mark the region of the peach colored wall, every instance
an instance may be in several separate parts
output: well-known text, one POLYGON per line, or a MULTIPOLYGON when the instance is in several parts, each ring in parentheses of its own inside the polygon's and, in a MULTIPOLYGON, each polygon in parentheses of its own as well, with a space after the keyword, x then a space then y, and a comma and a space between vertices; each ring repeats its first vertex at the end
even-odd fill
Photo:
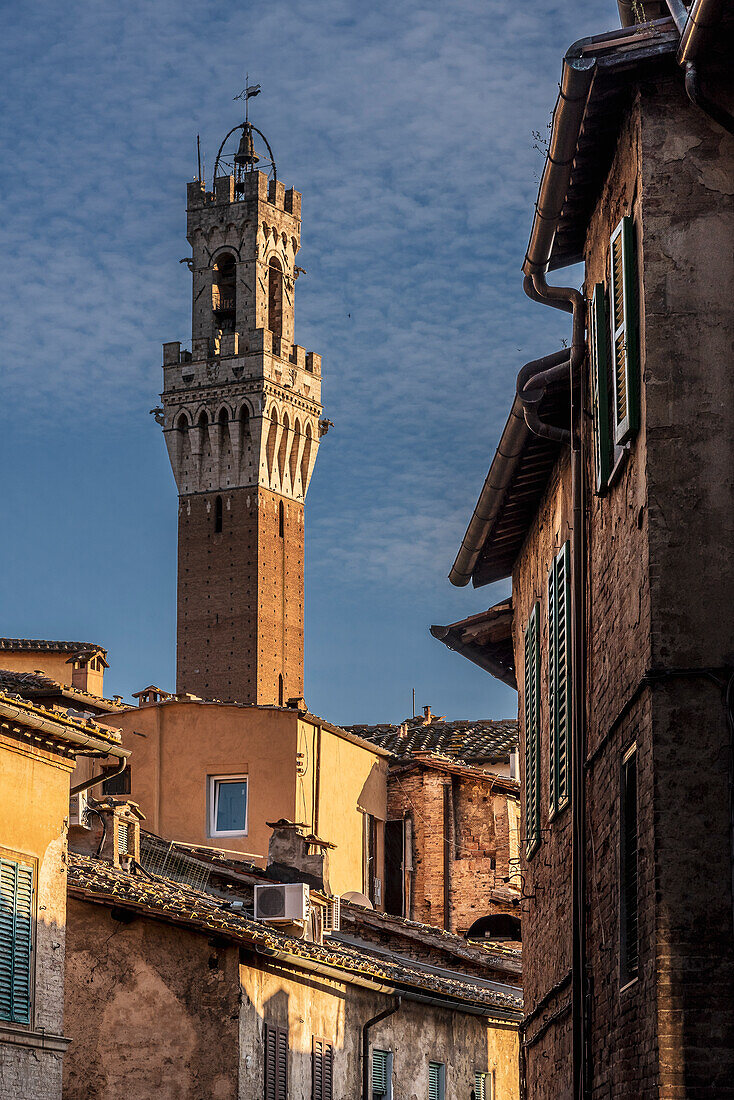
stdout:
POLYGON ((67 652, 63 653, 57 653, 46 651, 30 651, 12 652, 3 650, 0 654, 0 668, 14 671, 27 672, 41 671, 54 680, 67 686, 72 686, 72 664, 67 662, 71 654, 67 652))
POLYGON ((298 713, 273 709, 175 701, 134 709, 110 716, 110 723, 123 731, 123 745, 131 750, 131 798, 138 803, 146 818, 143 827, 168 839, 223 848, 265 858, 270 834, 265 822, 283 817, 293 820, 295 809, 295 765, 298 713), (210 837, 207 816, 207 777, 211 775, 238 775, 248 775, 248 835, 243 837, 210 837))
POLYGON ((368 812, 378 819, 378 877, 382 878, 382 824, 386 814, 386 762, 368 746, 363 747, 299 717, 297 711, 210 703, 174 701, 112 714, 106 721, 123 731, 123 745, 131 750, 131 796, 147 817, 142 827, 170 839, 233 850, 266 859, 271 829, 265 823, 282 818, 301 822, 338 847, 330 853, 330 884, 335 893, 362 889, 363 812, 368 812), (210 837, 207 816, 207 776, 223 774, 248 774, 248 835, 244 837, 210 837), (320 739, 321 747, 320 779, 315 778, 320 739), (319 812, 314 813, 317 788, 319 792, 319 812))

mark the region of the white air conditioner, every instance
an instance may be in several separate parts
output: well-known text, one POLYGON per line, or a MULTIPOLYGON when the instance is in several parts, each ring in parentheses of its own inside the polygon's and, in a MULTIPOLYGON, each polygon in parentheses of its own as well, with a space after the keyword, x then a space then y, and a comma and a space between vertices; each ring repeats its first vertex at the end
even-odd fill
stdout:
POLYGON ((340 897, 336 896, 328 899, 327 905, 324 913, 323 930, 324 934, 330 934, 340 930, 340 897))
POLYGON ((83 791, 70 797, 69 810, 69 822, 70 826, 81 826, 89 829, 86 810, 87 808, 87 792, 83 791))
POLYGON ((309 885, 303 883, 289 884, 259 885, 254 886, 254 919, 273 924, 303 922, 308 920, 310 909, 309 885))

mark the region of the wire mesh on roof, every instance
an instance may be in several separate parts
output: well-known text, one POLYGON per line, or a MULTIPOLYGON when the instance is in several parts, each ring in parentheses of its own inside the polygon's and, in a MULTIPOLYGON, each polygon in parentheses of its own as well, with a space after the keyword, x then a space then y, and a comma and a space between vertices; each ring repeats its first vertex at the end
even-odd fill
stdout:
POLYGON ((211 871, 205 864, 190 857, 173 842, 168 842, 151 834, 141 831, 140 848, 140 857, 143 867, 150 873, 163 878, 167 878, 200 890, 206 890, 209 882, 211 871))

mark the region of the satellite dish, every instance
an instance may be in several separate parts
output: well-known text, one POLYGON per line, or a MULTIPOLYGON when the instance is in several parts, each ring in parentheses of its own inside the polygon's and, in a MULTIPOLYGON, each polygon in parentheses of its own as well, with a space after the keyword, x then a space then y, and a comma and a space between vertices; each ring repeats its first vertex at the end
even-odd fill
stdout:
POLYGON ((366 895, 357 891, 349 891, 341 895, 343 900, 352 904, 372 910, 374 909, 374 905, 366 895))

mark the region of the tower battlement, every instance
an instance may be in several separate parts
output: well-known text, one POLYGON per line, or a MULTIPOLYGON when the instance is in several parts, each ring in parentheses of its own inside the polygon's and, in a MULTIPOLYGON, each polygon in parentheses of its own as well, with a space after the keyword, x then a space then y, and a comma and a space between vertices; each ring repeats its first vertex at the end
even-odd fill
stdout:
POLYGON ((235 177, 231 175, 219 176, 214 182, 214 191, 207 191, 203 182, 198 180, 187 183, 187 206, 190 211, 208 206, 216 206, 255 201, 268 204, 291 215, 300 220, 301 214, 301 193, 292 188, 286 189, 284 184, 276 180, 269 181, 267 175, 260 171, 253 171, 244 174, 239 185, 235 185, 235 177))

